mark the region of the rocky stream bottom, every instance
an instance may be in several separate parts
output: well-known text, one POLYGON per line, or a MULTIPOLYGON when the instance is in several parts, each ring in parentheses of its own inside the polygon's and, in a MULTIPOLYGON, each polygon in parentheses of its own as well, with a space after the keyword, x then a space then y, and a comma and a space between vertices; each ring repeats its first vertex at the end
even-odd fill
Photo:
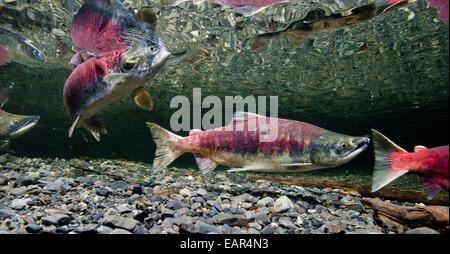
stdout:
POLYGON ((262 179, 251 181, 233 179, 233 173, 218 171, 205 176, 195 169, 168 168, 154 173, 150 164, 120 160, 90 159, 70 159, 23 158, 4 153, 0 158, 0 233, 5 234, 175 234, 191 233, 208 234, 366 234, 436 234, 448 232, 448 206, 438 207, 447 213, 428 213, 432 223, 413 223, 414 226, 405 226, 398 220, 373 208, 373 203, 381 203, 388 206, 400 206, 407 211, 418 208, 420 210, 427 208, 424 204, 381 200, 377 198, 365 198, 355 191, 333 188, 323 188, 295 186, 262 179))

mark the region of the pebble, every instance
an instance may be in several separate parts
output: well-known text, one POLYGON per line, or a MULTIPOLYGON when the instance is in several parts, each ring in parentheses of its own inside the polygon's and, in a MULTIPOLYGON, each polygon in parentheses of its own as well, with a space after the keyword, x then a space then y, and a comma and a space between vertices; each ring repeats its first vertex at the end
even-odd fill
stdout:
POLYGON ((117 209, 120 214, 131 213, 132 211, 126 204, 122 204, 118 206, 117 209))
POLYGON ((9 181, 9 178, 3 175, 0 175, 0 186, 3 185, 7 185, 9 181))
POLYGON ((416 228, 405 231, 405 234, 440 234, 439 232, 433 229, 426 227, 420 227, 416 228))
POLYGON ((109 234, 132 234, 132 233, 126 230, 119 228, 117 228, 113 230, 108 233, 109 234))
POLYGON ((42 224, 47 225, 58 225, 60 226, 69 224, 71 220, 69 216, 67 215, 60 214, 56 214, 56 215, 41 218, 42 224))
POLYGON ((34 224, 28 224, 25 228, 25 230, 29 233, 39 233, 43 228, 44 227, 34 224))
POLYGON ((219 224, 225 224, 232 225, 243 226, 247 224, 248 220, 247 218, 241 215, 235 214, 223 213, 221 213, 214 217, 216 223, 219 224))
POLYGON ((281 217, 279 220, 279 225, 285 228, 291 229, 295 229, 296 227, 289 217, 281 217))
POLYGON ((273 227, 269 225, 269 226, 264 227, 260 232, 262 234, 274 234, 275 231, 274 231, 273 227))
POLYGON ((257 202, 257 206, 259 207, 263 207, 270 206, 274 204, 274 199, 270 197, 266 197, 262 199, 261 199, 257 202))
MULTIPOLYGON (((372 211, 361 205, 361 197, 342 194, 331 189, 326 191, 315 188, 297 187, 261 180, 255 182, 238 182, 226 180, 229 174, 225 173, 219 178, 212 176, 215 182, 210 182, 207 177, 196 171, 190 181, 186 181, 186 174, 179 170, 165 170, 159 173, 153 172, 149 181, 143 173, 110 160, 105 168, 114 167, 116 174, 125 176, 120 180, 114 179, 107 175, 72 170, 73 163, 79 163, 81 167, 101 168, 104 161, 94 160, 30 159, 20 158, 7 154, 2 156, 9 164, 21 170, 12 171, 8 167, 4 168, 0 167, 0 180, 4 179, 3 185, 0 184, 0 231, 8 233, 87 234, 93 233, 104 234, 117 233, 152 234, 171 233, 232 234, 276 234, 321 233, 333 234, 340 233, 384 233, 383 229, 377 225, 378 221, 374 220, 372 211), (16 184, 7 184, 14 180, 16 184), (67 174, 69 168, 73 173, 67 174)), ((407 234, 425 230, 420 228, 407 231, 407 234)))
POLYGON ((294 208, 294 205, 290 199, 286 196, 282 196, 280 197, 274 201, 273 207, 273 211, 277 213, 282 213, 294 208))
POLYGON ((10 207, 15 210, 20 210, 24 209, 27 205, 27 200, 25 199, 15 199, 11 202, 10 207))
POLYGON ((111 192, 109 190, 103 189, 98 189, 97 191, 96 189, 96 194, 100 196, 108 196, 111 192))
POLYGON ((139 221, 132 219, 119 216, 113 216, 109 215, 104 217, 104 225, 109 226, 115 228, 119 228, 124 229, 132 232, 139 223, 139 221))
POLYGON ((204 222, 200 220, 195 224, 195 227, 200 234, 213 233, 221 234, 222 233, 220 229, 219 228, 215 226, 204 222))
POLYGON ((173 210, 177 210, 181 208, 188 207, 189 207, 189 205, 179 200, 172 200, 167 203, 166 207, 173 210))

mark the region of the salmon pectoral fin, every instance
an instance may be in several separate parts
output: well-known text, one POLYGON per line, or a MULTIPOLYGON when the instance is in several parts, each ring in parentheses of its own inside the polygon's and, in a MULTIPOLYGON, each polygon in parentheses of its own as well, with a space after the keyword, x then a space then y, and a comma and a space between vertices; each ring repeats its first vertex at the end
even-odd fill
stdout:
POLYGON ((150 111, 153 109, 153 104, 152 99, 149 93, 145 88, 141 86, 132 91, 132 96, 135 102, 140 108, 150 111))
POLYGON ((207 174, 216 168, 218 165, 217 163, 207 158, 195 156, 195 159, 198 166, 203 175, 207 174))
POLYGON ((374 146, 375 158, 375 162, 372 180, 372 192, 377 191, 397 178, 408 172, 408 170, 395 170, 391 168, 391 153, 398 152, 406 152, 406 151, 394 143, 376 130, 372 129, 373 142, 374 146))
POLYGON ((442 188, 431 179, 433 178, 422 177, 421 175, 420 180, 422 184, 428 200, 431 200, 441 192, 442 188))
POLYGON ((243 168, 231 168, 226 171, 229 172, 234 172, 247 171, 251 171, 255 169, 251 168, 245 167, 243 168))
POLYGON ((69 129, 68 133, 68 137, 71 137, 78 121, 80 117, 80 115, 77 115, 72 124, 70 128, 69 129))
POLYGON ((248 165, 241 168, 231 168, 226 171, 229 172, 235 172, 248 171, 263 172, 270 171, 274 172, 274 168, 273 165, 266 164, 262 163, 253 163, 255 164, 248 165))

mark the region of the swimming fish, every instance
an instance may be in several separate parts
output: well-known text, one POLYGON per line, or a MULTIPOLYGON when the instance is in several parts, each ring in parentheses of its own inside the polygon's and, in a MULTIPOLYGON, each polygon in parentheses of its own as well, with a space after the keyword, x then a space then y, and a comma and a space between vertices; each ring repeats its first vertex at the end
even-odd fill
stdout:
POLYGON ((303 122, 278 118, 272 118, 245 112, 236 112, 230 123, 226 126, 205 131, 197 130, 191 130, 190 135, 186 137, 178 136, 151 122, 147 122, 157 147, 153 167, 157 171, 163 169, 183 153, 189 152, 194 154, 197 164, 202 173, 206 174, 220 165, 231 167, 228 172, 248 171, 267 172, 300 172, 325 168, 332 168, 346 163, 354 158, 360 153, 367 148, 370 138, 350 136, 337 133, 303 122))
POLYGON ((33 128, 37 123, 40 117, 36 115, 30 116, 12 114, 5 111, 1 109, 7 102, 9 98, 9 94, 4 90, 0 90, 0 142, 7 139, 15 138, 27 132, 33 128))
POLYGON ((137 21, 117 0, 86 0, 83 5, 73 19, 71 30, 71 39, 79 49, 72 58, 71 62, 75 68, 64 84, 63 96, 65 108, 72 118, 73 122, 69 130, 70 138, 75 128, 84 128, 91 132, 96 141, 100 141, 100 133, 106 134, 106 127, 95 117, 96 113, 109 104, 127 94, 131 94, 139 106, 150 111, 152 106, 150 96, 143 87, 162 67, 170 55, 163 42, 151 29, 148 23, 137 21))
POLYGON ((194 5, 195 4, 199 4, 206 1, 206 2, 219 4, 223 6, 233 6, 236 11, 244 16, 251 16, 257 13, 270 6, 286 2, 290 2, 293 0, 193 0, 194 5))
POLYGON ((420 177, 421 182, 429 200, 433 199, 442 189, 449 190, 449 146, 442 146, 428 149, 423 146, 416 146, 413 153, 409 153, 394 143, 376 130, 372 129, 375 157, 375 168, 373 174, 372 193, 380 189, 402 175, 410 171, 417 173, 420 177))
POLYGON ((439 14, 439 19, 444 20, 448 20, 449 18, 449 0, 427 0, 429 8, 430 7, 435 7, 440 9, 439 14))
POLYGON ((20 62, 26 62, 30 59, 35 62, 44 62, 45 58, 43 54, 33 45, 32 46, 32 41, 24 37, 4 29, 0 28, 0 65, 5 64, 13 60, 20 62))

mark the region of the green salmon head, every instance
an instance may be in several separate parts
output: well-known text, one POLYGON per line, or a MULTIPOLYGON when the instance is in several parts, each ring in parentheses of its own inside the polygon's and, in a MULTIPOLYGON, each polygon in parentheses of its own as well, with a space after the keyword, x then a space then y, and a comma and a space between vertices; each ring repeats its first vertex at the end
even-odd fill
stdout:
POLYGON ((0 114, 0 139, 9 139, 17 137, 27 132, 33 128, 37 123, 39 119, 39 116, 29 116, 19 115, 7 113, 3 111, 3 114, 0 114))
POLYGON ((311 144, 311 148, 310 157, 313 163, 319 165, 333 167, 341 165, 351 160, 364 150, 365 150, 370 142, 370 139, 365 137, 354 137, 332 132, 329 132, 316 138, 311 144))
MULTIPOLYGON (((142 40, 138 42, 134 41, 133 46, 131 47, 124 53, 121 65, 119 68, 120 72, 131 74, 134 76, 139 76, 141 77, 157 73, 166 62, 170 55, 170 52, 166 48, 163 42, 155 35, 151 36, 149 35, 147 40, 142 39, 142 40)), ((129 36, 132 37, 132 32, 129 30, 129 36)))

